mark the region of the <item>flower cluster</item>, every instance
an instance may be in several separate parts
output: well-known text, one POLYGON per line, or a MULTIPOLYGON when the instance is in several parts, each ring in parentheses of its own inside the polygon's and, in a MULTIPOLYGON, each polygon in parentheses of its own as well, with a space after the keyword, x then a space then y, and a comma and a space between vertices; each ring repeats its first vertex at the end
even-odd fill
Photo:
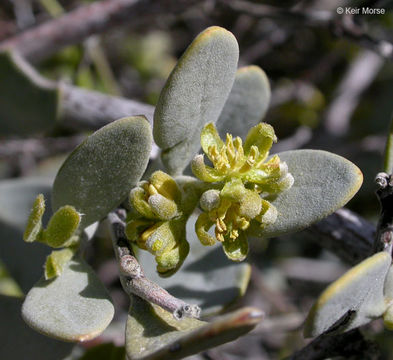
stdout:
POLYGON ((136 244, 141 248, 148 251, 154 255, 157 263, 157 271, 163 276, 171 274, 179 268, 189 251, 189 245, 185 238, 185 220, 181 209, 182 193, 175 180, 167 174, 161 171, 156 171, 148 181, 141 181, 138 186, 131 190, 130 197, 130 201, 133 211, 129 214, 129 218, 126 227, 126 234, 128 239, 136 244))
POLYGON ((285 162, 281 162, 280 158, 276 155, 268 159, 269 151, 276 138, 273 128, 265 122, 251 128, 243 146, 242 141, 238 136, 234 139, 228 133, 225 144, 219 136, 213 124, 206 125, 201 134, 201 146, 214 167, 205 164, 203 155, 197 155, 192 162, 193 173, 201 180, 208 183, 218 183, 221 190, 211 189, 203 193, 200 200, 200 205, 203 211, 196 223, 196 232, 201 243, 205 245, 213 245, 217 240, 223 244, 224 251, 229 258, 236 261, 241 261, 246 257, 248 250, 248 242, 243 232, 250 226, 251 220, 257 220, 263 228, 275 222, 277 217, 277 210, 267 199, 270 195, 275 195, 290 188, 294 181, 285 162), (207 232, 215 224, 215 238, 207 232))

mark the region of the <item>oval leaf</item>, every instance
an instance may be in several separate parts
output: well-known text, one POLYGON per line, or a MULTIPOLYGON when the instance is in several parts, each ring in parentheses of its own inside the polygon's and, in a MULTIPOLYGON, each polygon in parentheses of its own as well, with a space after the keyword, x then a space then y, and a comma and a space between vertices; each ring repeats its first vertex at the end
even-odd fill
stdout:
POLYGON ((346 204, 360 188, 363 178, 362 174, 358 167, 344 158, 335 154, 318 150, 295 150, 276 154, 288 164, 288 171, 294 176, 294 184, 290 189, 280 194, 271 202, 276 208, 278 213, 277 220, 272 224, 263 229, 255 222, 250 227, 249 235, 267 238, 303 229, 329 215, 346 204))
POLYGON ((152 142, 150 127, 146 119, 142 115, 118 120, 105 126, 90 136, 80 145, 74 151, 66 160, 57 175, 54 183, 52 195, 52 203, 54 211, 65 205, 74 206, 78 212, 82 214, 81 227, 84 227, 102 218, 110 211, 120 204, 127 196, 130 190, 140 179, 147 166, 152 142))
POLYGON ((188 221, 186 230, 187 232, 187 240, 190 244, 190 252, 182 266, 175 275, 167 278, 160 277, 155 270, 155 263, 154 256, 145 251, 138 252, 138 258, 145 273, 146 277, 155 282, 165 289, 171 294, 191 304, 195 304, 201 307, 203 316, 215 314, 223 310, 224 307, 232 303, 244 294, 247 288, 251 272, 251 268, 249 264, 245 262, 241 263, 235 263, 227 259, 221 248, 220 243, 213 247, 201 245, 195 233, 194 225, 198 215, 194 213, 188 221))
POLYGON ((181 320, 175 320, 172 314, 139 298, 133 296, 128 317, 126 329, 126 351, 129 360, 180 359, 186 356, 198 353, 209 348, 234 340, 253 329, 263 318, 263 314, 260 310, 253 308, 243 308, 237 311, 217 318, 211 323, 188 318, 181 320))
POLYGON ((249 129, 262 120, 268 108, 271 95, 270 85, 267 77, 264 71, 258 66, 253 65, 238 69, 232 89, 217 122, 217 128, 224 139, 226 133, 245 138, 249 129))
POLYGON ((237 42, 233 34, 222 28, 214 26, 207 29, 197 36, 177 63, 160 95, 154 115, 154 138, 156 142, 164 151, 163 160, 170 173, 175 174, 181 173, 188 164, 190 160, 200 148, 199 135, 204 125, 209 122, 216 122, 233 85, 238 61, 239 51, 237 42))
POLYGON ((336 330, 347 331, 365 324, 382 315, 386 308, 383 291, 385 279, 391 263, 391 256, 385 252, 380 252, 365 260, 351 269, 345 274, 329 286, 320 296, 312 308, 305 322, 304 333, 305 337, 317 336, 330 329, 338 321, 347 315, 348 317, 336 330))
POLYGON ((14 53, 0 52, 0 131, 1 135, 12 134, 24 135, 28 134, 47 131, 55 125, 57 117, 57 110, 59 95, 57 87, 41 77, 36 71, 19 56, 14 53))
POLYGON ((28 325, 39 332, 51 337, 66 341, 86 341, 98 336, 110 323, 114 314, 114 307, 106 290, 91 268, 81 259, 75 258, 66 265, 61 275, 53 280, 46 280, 42 279, 29 291, 22 308, 22 316, 28 325))

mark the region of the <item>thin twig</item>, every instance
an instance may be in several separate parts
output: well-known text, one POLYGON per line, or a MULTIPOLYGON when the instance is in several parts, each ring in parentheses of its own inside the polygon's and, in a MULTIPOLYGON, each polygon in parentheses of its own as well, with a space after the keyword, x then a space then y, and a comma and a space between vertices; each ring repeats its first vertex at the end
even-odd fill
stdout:
POLYGON ((377 175, 375 180, 379 188, 376 192, 378 198, 381 206, 381 212, 377 228, 377 233, 375 241, 374 250, 375 252, 382 251, 386 251, 392 254, 393 242, 393 176, 382 172, 377 175))
POLYGON ((134 255, 127 239, 124 233, 125 226, 124 222, 120 219, 119 215, 123 217, 124 214, 112 212, 108 214, 108 219, 110 224, 112 241, 118 263, 120 279, 124 290, 129 295, 133 294, 159 306, 172 313, 176 319, 180 319, 184 317, 188 317, 199 318, 200 310, 198 306, 188 304, 181 300, 174 297, 161 287, 145 277, 141 267, 134 255))
POLYGON ((313 225, 304 231, 304 234, 322 247, 331 251, 345 262, 353 265, 358 263, 372 254, 375 235, 375 226, 365 219, 350 210, 344 208, 338 210, 334 213, 321 221, 313 225))
POLYGON ((51 20, 39 25, 0 43, 0 50, 8 49, 12 49, 17 51, 29 61, 34 62, 44 59, 66 46, 79 43, 91 35, 101 33, 115 26, 132 23, 153 14, 157 14, 168 13, 172 14, 182 11, 195 3, 197 0, 166 0, 162 1, 146 0, 104 0, 80 7, 56 19, 51 20))
POLYGON ((217 1, 230 9, 238 13, 246 14, 253 17, 260 18, 264 17, 283 20, 294 23, 315 27, 324 27, 333 31, 335 35, 339 35, 347 38, 361 45, 374 51, 384 58, 393 59, 393 44, 385 40, 373 38, 362 28, 354 22, 352 17, 345 15, 337 16, 337 14, 331 11, 321 10, 310 10, 290 9, 282 7, 278 7, 241 0, 219 0, 217 1))

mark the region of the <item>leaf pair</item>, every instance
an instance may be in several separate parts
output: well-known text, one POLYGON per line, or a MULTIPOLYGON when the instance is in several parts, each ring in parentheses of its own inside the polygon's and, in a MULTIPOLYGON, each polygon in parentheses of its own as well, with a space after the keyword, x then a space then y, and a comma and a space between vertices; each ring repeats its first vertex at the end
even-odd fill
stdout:
POLYGON ((42 218, 45 211, 45 202, 43 194, 39 194, 34 202, 27 224, 24 235, 24 241, 29 242, 40 241, 54 248, 66 247, 72 245, 74 242, 73 237, 81 221, 81 215, 76 211, 74 207, 67 205, 60 208, 51 217, 46 229, 43 228, 42 223, 42 218))

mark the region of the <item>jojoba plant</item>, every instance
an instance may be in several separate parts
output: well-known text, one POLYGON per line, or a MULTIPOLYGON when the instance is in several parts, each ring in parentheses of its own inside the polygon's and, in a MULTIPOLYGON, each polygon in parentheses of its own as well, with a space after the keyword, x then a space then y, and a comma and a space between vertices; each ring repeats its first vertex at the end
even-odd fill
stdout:
MULTIPOLYGON (((256 308, 244 308, 208 321, 197 319, 216 313, 244 293, 251 271, 245 260, 249 251, 248 242, 300 230, 330 214, 350 200, 362 184, 362 174, 354 164, 336 154, 315 150, 296 150, 270 155, 272 144, 277 141, 273 127, 262 121, 270 99, 270 88, 265 73, 255 65, 238 69, 238 44, 233 35, 221 27, 210 27, 197 36, 177 63, 160 95, 154 115, 153 131, 145 117, 141 115, 123 118, 103 127, 91 135, 69 155, 57 174, 51 192, 52 215, 45 229, 42 224, 45 208, 44 195, 37 195, 27 223, 24 238, 27 242, 38 241, 56 249, 47 258, 44 277, 29 291, 23 303, 22 317, 31 327, 48 336, 67 341, 84 341, 98 336, 111 322, 114 312, 112 301, 104 287, 83 259, 85 245, 92 237, 97 222, 105 223, 109 228, 118 264, 121 282, 131 301, 126 330, 126 351, 129 359, 178 359, 233 339, 249 331, 261 320, 263 313, 256 308), (214 256, 212 277, 202 276, 203 286, 213 294, 220 283, 237 290, 228 297, 222 298, 219 308, 200 307, 200 298, 194 305, 173 296, 150 278, 153 256, 157 273, 166 280, 187 285, 187 273, 182 270, 184 263, 201 264, 210 256, 214 256), (147 169, 153 136, 161 151, 161 159, 165 167, 152 173, 147 169), (216 251, 216 243, 220 243, 225 256, 216 251), (218 264, 236 262, 222 270, 218 264), (189 164, 194 177, 185 169, 189 164), (204 154, 198 154, 200 147, 204 154)), ((355 287, 361 296, 358 309, 369 308, 369 304, 382 303, 382 281, 389 269, 390 261, 385 253, 379 253, 362 265, 361 271, 368 276, 349 275, 324 293, 307 320, 307 334, 314 335, 325 330, 334 319, 329 315, 337 310, 330 301, 342 304, 344 313, 348 305, 346 296, 341 300, 347 286, 355 287), (366 291, 366 280, 375 276, 382 279, 371 286, 380 294, 366 291)), ((203 276, 211 270, 204 265, 198 269, 203 276)), ((368 318, 382 314, 379 310, 363 316, 368 318)), ((364 320, 357 320, 353 326, 359 326, 364 320)))

